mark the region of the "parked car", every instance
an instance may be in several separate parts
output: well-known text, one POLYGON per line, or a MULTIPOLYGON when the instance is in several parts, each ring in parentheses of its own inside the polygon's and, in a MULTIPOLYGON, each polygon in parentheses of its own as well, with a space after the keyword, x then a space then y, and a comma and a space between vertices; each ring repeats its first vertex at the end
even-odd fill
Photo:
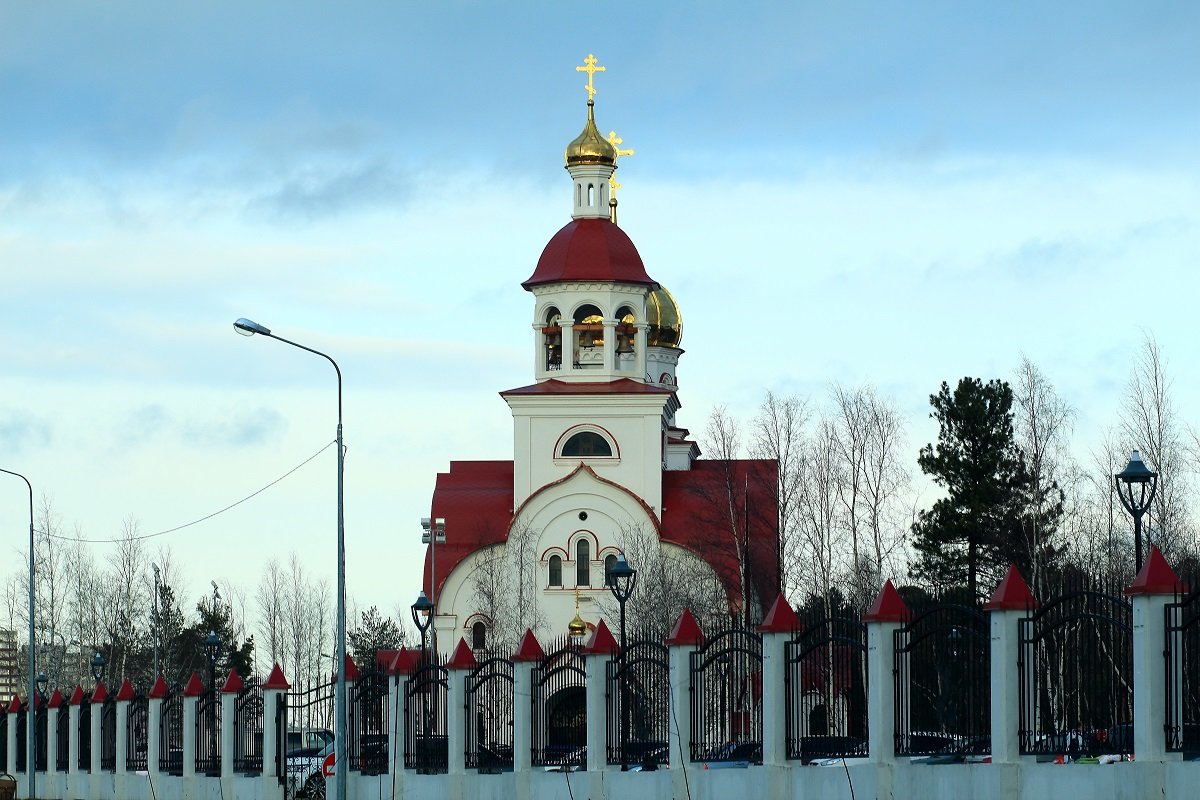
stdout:
POLYGON ((334 743, 331 739, 325 746, 311 753, 306 747, 297 755, 289 755, 286 760, 285 777, 289 797, 304 798, 308 800, 323 800, 326 796, 326 782, 322 767, 326 759, 334 753, 334 743))
POLYGON ((314 755, 335 739, 333 732, 327 729, 311 727, 298 727, 287 729, 284 748, 285 758, 296 756, 314 755))

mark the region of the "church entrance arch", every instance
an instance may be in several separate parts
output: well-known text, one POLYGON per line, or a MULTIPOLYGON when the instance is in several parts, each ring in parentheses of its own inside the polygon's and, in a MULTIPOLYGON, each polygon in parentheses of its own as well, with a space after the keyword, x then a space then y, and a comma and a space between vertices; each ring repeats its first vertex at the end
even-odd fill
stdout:
POLYGON ((585 670, 581 643, 567 638, 555 643, 549 648, 549 652, 533 670, 532 716, 532 764, 537 766, 579 765, 585 760, 586 730, 585 670))

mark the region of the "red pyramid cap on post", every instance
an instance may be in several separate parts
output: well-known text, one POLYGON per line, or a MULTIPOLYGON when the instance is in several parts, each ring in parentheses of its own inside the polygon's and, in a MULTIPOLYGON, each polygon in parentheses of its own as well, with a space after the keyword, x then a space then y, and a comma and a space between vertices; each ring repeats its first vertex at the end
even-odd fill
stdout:
POLYGON ((129 701, 135 698, 135 694, 134 689, 129 679, 125 678, 120 687, 116 696, 116 700, 121 701, 129 701))
POLYGON ((66 701, 57 687, 52 694, 48 702, 48 708, 54 709, 60 707, 66 701))
POLYGON ((91 703, 95 704, 104 702, 108 697, 108 692, 103 682, 104 681, 98 681, 91 697, 91 703))
POLYGON ((1153 545, 1145 562, 1135 578, 1133 584, 1125 590, 1124 594, 1128 596, 1159 594, 1172 594, 1180 588, 1180 583, 1177 575, 1168 563, 1157 546, 1153 545))
POLYGON ((16 713, 20 711, 21 703, 19 696, 16 694, 14 694, 12 699, 7 710, 9 714, 10 713, 16 713))
POLYGON ((410 675, 416 672, 420 663, 420 652, 417 648, 409 649, 405 648, 397 651, 388 668, 388 673, 392 675, 410 675))
POLYGON ((148 695, 148 699, 163 699, 169 696, 169 688, 163 675, 159 674, 148 695))
POLYGON ((221 690, 222 693, 237 693, 243 691, 245 687, 242 679, 236 670, 231 670, 224 685, 221 690))
POLYGON ((988 611, 1026 610, 1039 607, 1037 602, 1023 577, 1015 565, 1010 565, 1009 571, 997 586, 989 601, 984 605, 983 610, 988 611))
POLYGON ((620 646, 603 619, 601 619, 591 634, 583 649, 584 654, 615 654, 619 652, 620 646))
POLYGON ((478 666, 478 662, 470 646, 466 643, 465 638, 460 637, 460 640, 446 665, 446 669, 472 669, 478 666))
POLYGON ((81 686, 77 684, 69 700, 69 704, 74 705, 81 705, 84 697, 84 692, 81 686))
POLYGON ((194 671, 184 689, 184 697, 197 697, 203 694, 204 690, 204 684, 197 671, 194 671))
POLYGON ((704 640, 704 636, 696 619, 690 610, 685 608, 666 640, 665 644, 679 646, 701 644, 704 640))
POLYGON ((275 662, 269 675, 262 687, 263 689, 280 690, 285 690, 290 688, 290 684, 287 680, 278 662, 275 662))
MULTIPOLYGON (((348 682, 357 682, 360 678, 360 671, 351 654, 347 653, 345 657, 345 680, 348 682)), ((334 679, 338 678, 335 672, 334 679)))
POLYGON ((799 628, 799 618, 781 593, 775 599, 757 630, 762 633, 789 633, 799 628))
POLYGON ((904 622, 909 616, 909 610, 890 579, 885 583, 872 605, 862 617, 863 622, 904 622))
POLYGON ((516 661, 541 661, 545 656, 543 649, 531 629, 527 629, 521 641, 517 650, 513 655, 511 660, 516 661))

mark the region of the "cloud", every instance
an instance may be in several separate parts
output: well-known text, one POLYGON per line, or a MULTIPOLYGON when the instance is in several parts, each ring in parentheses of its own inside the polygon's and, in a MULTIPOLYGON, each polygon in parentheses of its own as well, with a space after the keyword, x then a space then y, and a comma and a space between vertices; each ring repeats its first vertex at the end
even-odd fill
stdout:
POLYGON ((0 452, 17 454, 22 452, 26 446, 35 447, 48 445, 52 439, 53 429, 49 422, 28 412, 15 409, 0 410, 0 452))
POLYGON ((242 447, 261 444, 278 439, 287 428, 286 419, 278 412, 264 408, 243 412, 221 420, 193 420, 181 425, 181 436, 191 444, 242 447))
POLYGON ((247 205, 250 210, 283 220, 310 221, 336 216, 365 208, 383 206, 397 206, 403 204, 411 194, 412 179, 396 169, 384 159, 376 159, 363 165, 311 166, 298 170, 288 177, 277 187, 251 198, 247 205))

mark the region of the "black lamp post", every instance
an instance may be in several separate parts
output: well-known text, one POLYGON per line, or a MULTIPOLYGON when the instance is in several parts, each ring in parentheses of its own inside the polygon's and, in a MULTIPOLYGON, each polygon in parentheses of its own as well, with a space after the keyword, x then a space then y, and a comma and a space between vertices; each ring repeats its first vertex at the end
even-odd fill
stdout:
POLYGON ((421 646, 423 655, 426 648, 426 633, 432 622, 431 612, 433 607, 432 603, 423 591, 420 591, 416 600, 411 607, 412 618, 414 623, 421 633, 421 646))
POLYGON ((45 672, 40 672, 38 675, 36 680, 38 688, 38 693, 44 705, 47 699, 46 690, 48 685, 49 679, 45 672))
POLYGON ((621 758, 622 770, 628 771, 627 739, 628 735, 628 694, 626 690, 629 677, 626 673, 626 627, 625 606, 631 595, 636 583, 637 571, 630 567, 623 553, 617 555, 617 561, 610 571, 608 577, 608 587, 619 604, 620 611, 621 681, 621 758))
POLYGON ((215 688, 215 672, 216 662, 220 653, 221 645, 219 637, 211 630, 203 641, 203 652, 207 661, 209 670, 209 682, 210 688, 215 688))
POLYGON ((106 660, 102 654, 97 650, 91 660, 91 674, 96 683, 100 683, 104 677, 106 664, 106 660))
POLYGON ((1143 562, 1142 531, 1141 518, 1149 508, 1156 492, 1158 474, 1146 467, 1137 450, 1133 450, 1130 460, 1124 470, 1114 476, 1117 493, 1124 508, 1130 513, 1134 520, 1135 540, 1135 572, 1140 572, 1143 562))

